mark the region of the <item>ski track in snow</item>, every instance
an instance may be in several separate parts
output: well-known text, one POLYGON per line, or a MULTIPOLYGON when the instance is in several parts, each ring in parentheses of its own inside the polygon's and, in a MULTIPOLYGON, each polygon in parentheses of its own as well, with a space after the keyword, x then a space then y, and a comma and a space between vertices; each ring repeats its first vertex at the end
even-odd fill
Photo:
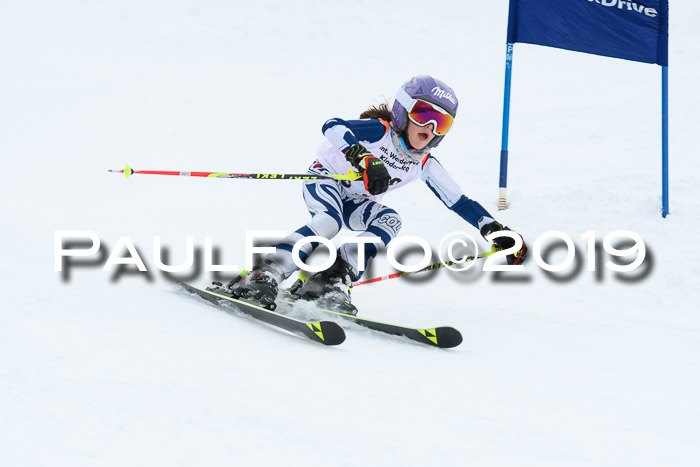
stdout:
MULTIPOLYGON (((2 184, 3 305, 0 318, 0 465, 419 465, 448 463, 485 466, 696 465, 700 456, 700 351, 695 233, 700 229, 697 150, 698 66, 689 48, 700 14, 693 2, 674 2, 671 12, 670 69, 671 216, 660 218, 660 71, 654 66, 520 44, 515 48, 510 131, 509 210, 496 211, 507 2, 442 2, 437 17, 425 2, 280 2, 109 1, 94 3, 65 0, 0 6, 1 107, 0 147, 6 176, 2 184), (193 236, 199 249, 208 235, 220 250, 220 264, 242 264, 245 230, 294 230, 308 220, 299 184, 293 181, 216 180, 136 176, 127 181, 106 169, 198 170, 299 172, 307 167, 321 138, 320 126, 330 117, 353 118, 368 106, 391 98, 402 81, 427 72, 451 84, 461 102, 452 132, 434 153, 471 198, 477 199, 503 223, 521 232, 530 246, 544 231, 559 230, 573 237, 582 267, 564 282, 551 279, 530 258, 521 281, 503 281, 478 270, 461 274, 442 271, 355 288, 352 299, 365 317, 414 327, 455 326, 465 339, 455 350, 434 349, 344 323, 348 339, 339 347, 327 348, 214 307, 173 287, 154 266, 152 238, 159 235, 173 265, 184 262, 185 237, 193 236), (98 233, 106 256, 122 235, 133 239, 151 274, 102 273, 102 262, 71 269, 69 281, 54 271, 54 231, 89 230, 98 233), (586 271, 584 232, 595 230, 597 239, 622 228, 641 235, 649 251, 645 278, 627 283, 605 268, 598 274, 586 271)), ((418 182, 383 200, 402 215, 402 235, 420 235, 435 247, 452 230, 477 234, 418 182)), ((367 277, 390 273, 385 255, 379 255, 367 277)), ((552 264, 565 258, 561 249, 552 252, 552 264)))

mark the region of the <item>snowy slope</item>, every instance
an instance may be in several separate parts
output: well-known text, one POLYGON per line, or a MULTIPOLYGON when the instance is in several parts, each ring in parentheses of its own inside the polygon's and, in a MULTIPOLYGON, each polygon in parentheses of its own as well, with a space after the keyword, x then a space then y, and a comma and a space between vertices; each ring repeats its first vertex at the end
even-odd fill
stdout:
MULTIPOLYGON (((520 44, 516 45, 512 97, 508 211, 496 210, 507 2, 342 2, 88 1, 4 3, 0 8, 0 153, 3 157, 2 216, 3 301, 0 328, 0 465, 418 465, 447 463, 473 465, 696 465, 700 457, 700 318, 696 310, 699 269, 693 232, 700 230, 697 148, 697 71, 691 44, 700 12, 694 1, 671 2, 671 216, 660 217, 660 72, 658 67, 520 44), (464 344, 449 351, 434 350, 350 326, 346 343, 327 349, 219 310, 175 289, 154 266, 152 238, 160 235, 174 265, 183 261, 187 235, 201 248, 207 235, 221 251, 221 263, 244 265, 245 230, 294 230, 308 219, 298 183, 135 176, 127 181, 106 171, 129 163, 135 169, 298 172, 306 169, 322 136, 319 128, 330 116, 353 118, 370 105, 390 99, 403 80, 427 72, 451 84, 460 99, 460 113, 451 132, 435 154, 471 196, 531 242, 549 229, 572 236, 582 268, 548 277, 531 259, 516 280, 498 280, 492 272, 436 273, 357 288, 353 300, 365 317, 417 326, 453 325, 463 332, 464 344), (54 232, 84 229, 98 233, 106 256, 122 236, 131 237, 152 273, 115 275, 101 270, 105 257, 90 266, 72 269, 67 280, 54 270, 54 232), (599 273, 586 272, 584 232, 595 230, 597 240, 620 228, 639 233, 649 250, 642 275, 619 276, 599 265, 599 273)), ((445 234, 459 230, 477 233, 446 208, 419 182, 384 199, 403 216, 402 235, 420 235, 436 248, 445 234)), ((385 255, 378 256, 370 275, 390 272, 385 255)), ((562 261, 565 252, 556 249, 549 261, 562 261)))

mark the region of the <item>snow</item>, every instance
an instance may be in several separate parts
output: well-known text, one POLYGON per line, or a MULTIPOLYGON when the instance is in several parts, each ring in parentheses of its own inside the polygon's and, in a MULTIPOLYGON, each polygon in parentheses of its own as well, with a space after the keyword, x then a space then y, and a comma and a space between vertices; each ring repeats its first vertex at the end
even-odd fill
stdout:
MULTIPOLYGON (((674 2, 671 12, 670 71, 671 215, 660 217, 660 70, 655 66, 518 44, 514 56, 510 143, 509 210, 496 209, 507 2, 324 2, 64 1, 9 2, 0 6, 0 90, 0 151, 3 155, 2 214, 3 303, 0 326, 0 465, 425 465, 696 465, 700 459, 700 318, 695 308, 700 267, 694 259, 700 209, 697 128, 697 65, 691 48, 700 9, 694 2, 674 2), (462 104, 453 129, 435 153, 467 193, 532 243, 547 230, 560 230, 573 238, 581 266, 549 277, 530 259, 515 280, 474 269, 461 275, 444 271, 358 287, 352 299, 366 318, 423 327, 451 325, 461 330, 465 343, 452 350, 433 349, 350 326, 345 344, 330 349, 229 314, 178 290, 154 266, 153 236, 160 236, 173 264, 184 262, 186 236, 201 250, 206 236, 212 237, 222 263, 244 265, 245 230, 294 230, 308 219, 298 182, 194 179, 137 175, 129 179, 106 172, 129 164, 135 169, 255 172, 305 171, 321 138, 320 127, 328 117, 354 117, 367 107, 392 97, 400 83, 419 73, 430 73, 453 86, 462 104), (586 271, 585 231, 595 231, 597 240, 621 228, 641 235, 648 249, 644 275, 632 281, 603 267, 609 257, 601 250, 597 273, 586 271), (65 276, 54 270, 54 234, 62 230, 88 230, 100 236, 103 256, 65 276), (123 235, 133 240, 150 274, 102 272, 102 264, 123 235)), ((384 199, 403 216, 402 235, 419 235, 435 247, 449 231, 477 232, 448 210, 419 182, 384 199)), ((385 255, 380 255, 366 278, 391 272, 385 255)), ((566 253, 556 248, 549 262, 562 261, 566 253)), ((212 278, 201 272, 194 280, 202 285, 212 278)))

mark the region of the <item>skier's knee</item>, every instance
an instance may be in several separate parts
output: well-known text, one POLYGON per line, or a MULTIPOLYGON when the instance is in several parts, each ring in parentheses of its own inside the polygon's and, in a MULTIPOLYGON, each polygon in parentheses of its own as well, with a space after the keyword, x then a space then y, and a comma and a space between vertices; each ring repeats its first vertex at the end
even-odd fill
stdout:
POLYGON ((337 235, 341 228, 341 222, 339 216, 332 216, 326 213, 319 213, 314 215, 310 224, 312 228, 319 236, 330 239, 337 235))
POLYGON ((400 215, 396 211, 392 209, 386 209, 380 212, 378 218, 372 223, 375 225, 385 231, 392 238, 397 236, 401 228, 402 223, 400 215))

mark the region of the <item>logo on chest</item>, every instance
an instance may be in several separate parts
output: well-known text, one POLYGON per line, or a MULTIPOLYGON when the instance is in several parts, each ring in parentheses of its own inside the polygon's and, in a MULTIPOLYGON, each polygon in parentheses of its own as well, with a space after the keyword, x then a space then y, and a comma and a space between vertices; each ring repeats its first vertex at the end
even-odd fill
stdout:
POLYGON ((387 167, 397 170, 405 172, 409 172, 414 165, 418 165, 418 162, 406 159, 401 157, 392 151, 389 151, 386 147, 382 146, 378 149, 383 153, 380 158, 384 163, 387 167))

